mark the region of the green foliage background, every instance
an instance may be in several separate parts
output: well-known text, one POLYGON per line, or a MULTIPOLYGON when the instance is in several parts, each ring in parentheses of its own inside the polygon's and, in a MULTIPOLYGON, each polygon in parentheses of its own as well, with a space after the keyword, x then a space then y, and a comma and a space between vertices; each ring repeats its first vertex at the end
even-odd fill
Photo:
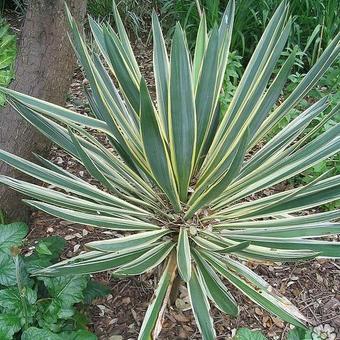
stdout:
MULTIPOLYGON (((0 14, 0 86, 8 86, 11 81, 14 77, 14 72, 13 67, 16 55, 16 40, 15 35, 10 32, 9 25, 2 19, 0 14)), ((4 95, 0 93, 0 107, 4 104, 5 100, 4 95)))

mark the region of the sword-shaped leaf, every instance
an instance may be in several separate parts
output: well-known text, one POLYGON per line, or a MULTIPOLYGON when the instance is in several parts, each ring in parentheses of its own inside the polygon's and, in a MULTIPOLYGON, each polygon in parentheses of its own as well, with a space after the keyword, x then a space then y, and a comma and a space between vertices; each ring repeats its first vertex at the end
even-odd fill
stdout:
POLYGON ((186 202, 187 198, 189 184, 194 164, 196 144, 196 117, 191 69, 188 48, 186 44, 185 37, 181 27, 178 24, 175 31, 171 50, 170 69, 170 100, 169 123, 170 147, 170 153, 172 165, 178 187, 179 195, 182 202, 186 202))
POLYGON ((187 285, 191 304, 194 316, 201 334, 203 340, 208 340, 215 339, 216 336, 212 318, 209 312, 210 308, 205 289, 202 283, 200 282, 195 268, 193 268, 191 278, 187 285))
POLYGON ((177 261, 179 274, 180 274, 182 278, 185 282, 189 282, 191 275, 191 257, 189 240, 188 235, 187 228, 183 227, 181 227, 178 238, 177 249, 177 261))
POLYGON ((141 102, 140 106, 141 116, 141 131, 145 153, 147 159, 154 179, 166 194, 176 210, 180 210, 180 205, 175 182, 166 145, 160 129, 160 124, 158 120, 144 79, 142 79, 141 86, 141 102))

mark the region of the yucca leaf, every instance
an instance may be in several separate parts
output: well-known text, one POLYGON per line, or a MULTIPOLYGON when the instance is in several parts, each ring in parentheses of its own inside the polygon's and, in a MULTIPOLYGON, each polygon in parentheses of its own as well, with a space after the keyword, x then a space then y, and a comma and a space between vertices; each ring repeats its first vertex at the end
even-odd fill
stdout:
POLYGON ((69 177, 73 179, 78 180, 81 182, 86 182, 86 181, 79 177, 78 177, 72 173, 71 173, 59 166, 55 164, 51 161, 35 153, 32 153, 39 162, 41 164, 48 169, 55 172, 65 176, 69 177))
POLYGON ((172 249, 174 248, 175 244, 170 241, 166 241, 161 243, 157 246, 154 247, 135 260, 131 261, 131 262, 124 265, 115 271, 114 273, 118 275, 138 275, 143 273, 153 268, 163 262, 165 258, 169 255, 172 249))
POLYGON ((211 240, 200 236, 196 236, 192 238, 195 243, 200 247, 205 250, 226 254, 227 253, 232 253, 237 252, 246 248, 250 245, 250 242, 245 242, 237 243, 228 241, 221 238, 220 237, 217 241, 214 236, 211 240))
POLYGON ((307 224, 312 226, 315 224, 319 224, 325 222, 329 222, 338 219, 340 216, 340 210, 333 210, 335 211, 330 211, 319 213, 299 216, 287 215, 287 217, 283 217, 275 219, 254 220, 248 219, 240 219, 222 222, 214 226, 214 228, 221 229, 225 228, 232 229, 237 229, 244 228, 248 229, 259 228, 270 228, 296 226, 305 225, 307 224))
POLYGON ((208 173, 210 177, 214 172, 218 170, 218 166, 231 152, 232 143, 237 143, 240 138, 238 134, 246 128, 251 119, 249 112, 253 104, 258 100, 258 96, 254 96, 255 91, 261 94, 271 74, 270 70, 275 66, 276 61, 280 55, 287 37, 287 27, 285 34, 281 35, 281 30, 283 26, 287 10, 286 6, 286 2, 282 2, 276 11, 266 29, 246 69, 231 103, 220 125, 213 141, 211 145, 210 150, 204 164, 204 169, 201 176, 202 180, 208 173), (244 109, 248 103, 248 109, 244 109), (263 78, 261 82, 258 81, 263 78))
POLYGON ((282 157, 282 152, 289 147, 291 143, 295 140, 314 118, 327 108, 328 104, 327 99, 329 98, 325 97, 313 104, 313 105, 303 112, 295 119, 285 127, 275 136, 253 157, 246 163, 239 176, 239 177, 243 178, 252 171, 258 170, 261 165, 263 169, 266 165, 268 166, 267 160, 271 157, 276 159, 282 157))
POLYGON ((272 287, 268 287, 265 291, 264 287, 260 288, 255 285, 251 285, 239 276, 238 274, 226 269, 224 264, 214 256, 204 253, 203 256, 213 267, 217 271, 252 300, 267 310, 278 316, 284 320, 296 326, 305 328, 305 322, 308 320, 285 298, 277 294, 272 287))
POLYGON ((180 274, 182 278, 185 282, 189 282, 191 275, 191 256, 189 240, 188 235, 187 228, 183 227, 181 227, 178 238, 177 249, 177 262, 179 274, 180 274))
POLYGON ((244 202, 222 210, 218 214, 219 218, 225 219, 240 218, 255 218, 278 215, 285 213, 289 213, 334 201, 340 198, 339 183, 340 174, 320 181, 301 192, 301 188, 288 190, 287 191, 265 197, 252 202, 244 202), (296 191, 300 191, 300 193, 293 195, 296 191), (283 199, 290 196, 290 199, 283 199), (281 201, 278 205, 277 203, 281 201))
MULTIPOLYGON (((266 92, 262 97, 260 105, 257 107, 257 111, 249 127, 249 131, 257 131, 259 127, 263 122, 266 119, 267 115, 275 104, 281 94, 284 87, 289 76, 294 63, 296 59, 296 51, 294 50, 287 59, 279 70, 275 78, 266 92)), ((253 138, 253 134, 249 136, 249 141, 253 138)))
POLYGON ((203 141, 212 122, 213 115, 215 111, 218 99, 217 93, 213 90, 217 87, 218 65, 218 47, 219 37, 217 27, 211 33, 208 44, 206 53, 202 62, 201 71, 197 87, 195 99, 197 122, 197 136, 196 161, 204 147, 203 141))
MULTIPOLYGON (((210 150, 213 150, 207 156, 198 184, 208 186, 215 182, 220 175, 225 171, 230 163, 230 158, 234 158, 234 153, 238 146, 242 138, 248 140, 244 135, 258 112, 259 100, 258 98, 262 96, 279 57, 288 38, 290 23, 288 23, 282 32, 277 38, 277 42, 272 36, 269 46, 266 46, 265 51, 266 56, 259 67, 260 71, 263 67, 263 72, 260 72, 249 85, 242 85, 242 80, 239 87, 244 86, 246 91, 244 94, 244 102, 236 103, 234 109, 232 109, 232 102, 228 110, 233 110, 226 113, 218 129, 210 150), (220 141, 216 142, 218 138, 219 133, 223 135, 220 141), (218 143, 215 148, 214 143, 218 143), (272 48, 269 47, 273 44, 272 48)), ((237 97, 235 94, 235 101, 237 97)))
POLYGON ((17 92, 13 90, 1 88, 1 91, 7 95, 14 101, 18 102, 35 111, 46 115, 58 120, 65 122, 65 123, 70 122, 86 126, 91 128, 100 130, 108 134, 112 133, 109 131, 106 123, 98 119, 79 114, 65 108, 30 96, 17 92))
POLYGON ((166 145, 161 133, 160 126, 145 82, 142 78, 141 87, 141 103, 140 107, 141 115, 141 131, 145 153, 147 159, 154 179, 157 183, 165 192, 176 210, 180 211, 180 205, 175 182, 166 145))
POLYGON ((170 69, 170 100, 169 123, 170 145, 170 154, 176 180, 178 186, 179 196, 182 202, 186 202, 189 183, 193 169, 196 145, 196 116, 190 63, 188 49, 185 41, 184 34, 180 26, 177 24, 174 36, 171 50, 170 69))
POLYGON ((248 235, 237 236, 233 235, 232 236, 228 235, 228 237, 235 240, 250 241, 252 244, 270 248, 280 249, 297 250, 301 250, 305 249, 317 252, 323 257, 338 258, 340 257, 340 244, 337 242, 333 242, 314 240, 309 240, 297 238, 291 239, 287 238, 273 237, 258 236, 248 235))
POLYGON ((131 67, 134 71, 136 75, 136 78, 141 77, 138 65, 133 52, 129 39, 121 18, 116 4, 114 0, 113 2, 113 12, 115 21, 120 39, 122 43, 122 45, 126 53, 128 59, 131 65, 131 67))
POLYGON ((153 42, 153 62, 155 78, 158 109, 161 124, 166 138, 168 137, 168 95, 169 73, 169 69, 170 67, 165 43, 159 22, 157 15, 155 11, 153 11, 152 16, 153 42))
POLYGON ((138 258, 151 248, 153 246, 147 245, 131 251, 111 253, 108 254, 96 251, 86 253, 48 267, 32 273, 36 276, 49 276, 72 275, 78 275, 89 274, 109 270, 113 270, 138 258))
POLYGON ((119 83, 121 88, 125 95, 135 112, 139 112, 139 90, 138 83, 139 79, 136 79, 133 73, 126 60, 122 54, 121 49, 120 42, 117 36, 114 35, 114 32, 110 32, 105 26, 103 30, 104 41, 107 53, 111 63, 113 71, 119 83))
POLYGON ((199 80, 203 60, 208 42, 207 26, 205 13, 203 12, 202 16, 201 17, 199 26, 196 40, 194 56, 193 61, 193 83, 195 92, 198 84, 198 78, 199 80))
POLYGON ((215 339, 216 336, 212 318, 209 311, 210 309, 209 303, 206 294, 205 289, 200 282, 195 268, 193 268, 192 273, 190 280, 187 285, 191 304, 194 316, 201 334, 203 340, 208 340, 215 339))
MULTIPOLYGON (((135 112, 127 109, 122 98, 121 97, 110 76, 104 66, 99 56, 96 53, 93 57, 94 60, 93 65, 93 71, 97 86, 100 93, 100 97, 107 109, 101 114, 104 114, 103 118, 107 122, 108 126, 114 125, 123 131, 117 138, 121 143, 121 139, 125 139, 123 145, 131 145, 133 142, 133 147, 140 151, 141 151, 141 142, 139 133, 139 122, 138 117, 135 112)), ((117 136, 116 129, 115 131, 115 136, 117 136)))
POLYGON ((318 133, 322 127, 324 127, 327 122, 334 117, 335 117, 339 114, 340 110, 340 101, 339 103, 335 105, 331 111, 323 116, 319 123, 317 124, 308 131, 309 132, 303 135, 290 149, 291 152, 294 152, 294 150, 298 149, 300 146, 305 144, 305 142, 309 140, 316 135, 317 131, 318 133))
POLYGON ((324 236, 328 235, 337 234, 340 232, 340 223, 323 223, 321 224, 309 225, 289 226, 279 227, 268 229, 270 228, 255 228, 251 230, 246 230, 242 229, 235 231, 222 231, 223 236, 228 237, 233 237, 233 235, 237 235, 238 237, 242 235, 249 235, 269 237, 288 238, 302 238, 320 236, 324 236))
POLYGON ((213 251, 215 254, 232 252, 241 258, 248 259, 256 259, 270 261, 281 261, 290 262, 300 260, 307 260, 312 259, 319 255, 319 252, 308 250, 287 250, 271 249, 264 247, 254 245, 249 241, 241 241, 230 238, 224 237, 215 233, 204 231, 200 232, 205 235, 207 239, 194 237, 194 241, 204 250, 213 251))
POLYGON ((176 275, 176 257, 174 252, 171 253, 168 262, 159 281, 158 286, 154 294, 154 297, 152 301, 149 305, 144 318, 139 334, 138 339, 143 340, 156 339, 157 335, 160 331, 162 319, 164 312, 167 298, 170 294, 171 288, 176 275))
POLYGON ((311 90, 329 67, 336 59, 338 56, 340 51, 340 47, 339 43, 340 39, 340 33, 338 33, 335 38, 331 41, 320 57, 317 61, 290 95, 284 102, 284 103, 277 108, 263 123, 254 137, 252 141, 252 146, 258 141, 265 135, 266 135, 271 128, 292 108, 311 90))
POLYGON ((43 211, 49 214, 66 220, 71 221, 76 223, 89 225, 100 228, 105 228, 117 230, 151 230, 158 229, 159 227, 150 223, 149 223, 134 219, 130 221, 127 215, 125 218, 119 218, 107 216, 85 213, 74 210, 62 208, 51 204, 36 201, 28 200, 23 201, 31 206, 43 211))
POLYGON ((74 209, 74 210, 86 212, 92 212, 97 214, 101 214, 119 217, 129 216, 130 220, 133 216, 138 217, 145 217, 149 214, 146 212, 117 208, 109 205, 100 204, 84 199, 75 196, 67 195, 63 193, 37 185, 14 179, 4 176, 0 176, 0 182, 26 195, 44 202, 54 204, 61 207, 74 209))
MULTIPOLYGON (((196 195, 196 191, 192 196, 189 201, 189 203, 191 206, 186 213, 186 217, 192 217, 194 212, 205 205, 209 203, 215 198, 219 196, 228 186, 238 174, 242 164, 244 156, 246 152, 248 135, 248 129, 236 150, 232 159, 229 167, 216 184, 211 186, 207 191, 201 194, 196 195)), ((205 184, 204 183, 196 189, 198 194, 203 186, 204 189, 205 184)))
POLYGON ((223 312, 233 316, 237 316, 239 311, 236 302, 226 287, 217 275, 212 269, 206 261, 194 250, 193 253, 194 258, 197 264, 198 270, 203 281, 208 295, 211 301, 223 312))
POLYGON ((117 193, 117 190, 113 185, 98 168, 95 164, 81 145, 76 136, 76 134, 75 136, 69 128, 69 133, 72 139, 73 143, 76 148, 78 155, 82 162, 85 167, 90 174, 101 183, 108 189, 112 191, 117 193))
POLYGON ((322 134, 317 138, 307 144, 303 147, 292 154, 278 160, 261 172, 256 174, 246 181, 243 181, 241 184, 237 185, 237 194, 232 196, 234 200, 240 199, 258 191, 273 185, 291 177, 303 171, 316 164, 322 160, 327 158, 340 151, 340 124, 338 124, 333 127, 322 134))
POLYGON ((137 207, 107 193, 106 193, 87 183, 73 179, 68 176, 61 175, 61 174, 47 169, 28 161, 0 149, 0 160, 33 177, 46 182, 52 184, 81 196, 85 196, 85 197, 112 205, 122 207, 130 208, 134 210, 140 210, 141 208, 137 207))
POLYGON ((132 248, 137 246, 150 244, 158 240, 164 236, 170 233, 170 230, 159 230, 147 232, 143 232, 132 235, 126 236, 125 237, 106 240, 100 241, 95 241, 86 243, 86 247, 95 250, 106 252, 113 252, 126 249, 127 248, 132 248))
POLYGON ((340 243, 316 238, 340 232, 339 211, 318 213, 310 215, 290 215, 340 198, 340 175, 332 176, 327 172, 305 185, 266 196, 265 190, 285 181, 340 152, 340 124, 325 125, 339 110, 339 104, 321 116, 328 106, 328 98, 321 99, 302 112, 272 138, 268 138, 270 129, 295 107, 316 83, 339 54, 340 33, 335 37, 312 68, 289 96, 283 92, 298 51, 295 47, 281 67, 276 67, 289 37, 292 19, 288 17, 288 0, 282 1, 269 22, 224 113, 219 98, 225 77, 235 11, 235 0, 230 0, 219 24, 207 33, 206 17, 199 7, 200 22, 192 61, 184 30, 177 23, 171 44, 170 61, 159 21, 155 12, 152 17, 154 53, 153 62, 156 90, 156 102, 150 93, 140 71, 121 17, 114 2, 113 11, 116 32, 110 25, 89 20, 96 46, 89 48, 70 11, 66 8, 71 34, 71 41, 88 82, 84 86, 91 114, 80 114, 11 90, 2 89, 11 104, 25 119, 77 161, 81 163, 100 186, 93 185, 38 155, 41 166, 0 150, 0 160, 28 175, 51 185, 47 188, 0 175, 0 182, 31 198, 25 202, 52 215, 76 223, 127 232, 116 238, 86 243, 87 252, 40 270, 34 275, 80 275, 109 270, 116 276, 139 275, 166 263, 159 285, 146 313, 138 339, 150 339, 159 337, 164 313, 176 276, 186 281, 193 312, 203 339, 216 339, 208 298, 223 312, 235 316, 239 309, 220 276, 262 307, 295 326, 303 327, 308 320, 288 301, 264 280, 245 265, 249 262, 269 263, 301 261, 319 257, 340 258, 340 243), (287 98, 278 103, 280 95, 287 98))

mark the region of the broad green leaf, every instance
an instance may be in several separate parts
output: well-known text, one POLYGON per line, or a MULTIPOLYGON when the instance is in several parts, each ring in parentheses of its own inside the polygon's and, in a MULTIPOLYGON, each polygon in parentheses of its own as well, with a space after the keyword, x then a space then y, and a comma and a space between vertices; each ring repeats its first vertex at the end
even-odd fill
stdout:
MULTIPOLYGON (((315 334, 312 330, 308 330, 296 327, 295 328, 289 331, 287 335, 287 340, 307 340, 311 339, 313 334, 315 334)), ((319 340, 317 337, 316 340, 319 340)))
POLYGON ((89 304, 95 299, 104 297, 110 294, 111 290, 108 286, 104 284, 99 281, 89 280, 87 283, 85 290, 83 291, 84 299, 84 303, 89 304))
POLYGON ((40 340, 60 340, 65 339, 65 338, 54 333, 47 329, 43 329, 35 327, 31 327, 26 330, 22 333, 21 340, 33 340, 31 339, 40 340))
POLYGON ((170 147, 170 156, 176 179, 180 198, 182 202, 186 202, 189 184, 193 168, 195 158, 196 140, 196 117, 192 79, 191 69, 188 49, 185 40, 184 34, 181 27, 177 24, 173 39, 171 51, 170 66, 170 100, 169 123, 170 147))
POLYGON ((16 285, 16 269, 13 257, 10 255, 3 253, 0 252, 0 285, 7 286, 11 286, 16 285))
POLYGON ((39 253, 38 248, 39 250, 40 245, 44 244, 47 248, 49 250, 50 254, 46 254, 48 258, 52 261, 57 261, 59 257, 64 249, 66 245, 66 243, 65 239, 59 236, 48 236, 50 237, 41 238, 38 242, 37 246, 36 247, 36 253, 37 251, 39 257, 45 257, 44 254, 39 253))
POLYGON ((52 278, 44 277, 40 278, 44 283, 52 299, 50 303, 50 307, 52 308, 56 305, 60 306, 60 310, 58 313, 58 317, 61 318, 67 317, 69 315, 73 315, 74 311, 73 309, 73 305, 82 301, 83 299, 83 292, 87 285, 87 279, 85 276, 81 276, 61 276, 52 278))
POLYGON ((259 331, 253 331, 249 329, 245 328, 242 328, 238 329, 234 338, 236 340, 267 340, 267 338, 259 331))
POLYGON ((96 340, 98 339, 96 335, 84 329, 78 329, 77 331, 69 332, 64 332, 60 333, 60 335, 61 339, 74 340, 96 340))
POLYGON ((74 340, 96 340, 98 339, 96 335, 84 329, 78 329, 77 331, 69 332, 62 332, 58 335, 60 335, 61 339, 74 340))
POLYGON ((26 224, 22 223, 13 223, 5 225, 0 225, 0 252, 10 253, 9 252, 11 247, 20 245, 23 239, 26 235, 28 231, 28 228, 26 224))
POLYGON ((210 314, 210 308, 208 300, 206 294, 205 289, 200 282, 197 274, 196 269, 193 268, 190 280, 187 285, 194 316, 201 334, 203 340, 208 340, 215 339, 216 335, 213 323, 213 320, 210 314))
POLYGON ((17 315, 15 314, 9 313, 7 314, 0 314, 0 331, 3 332, 8 339, 13 339, 13 335, 19 331, 21 331, 20 330, 22 326, 21 322, 21 318, 17 315))
POLYGON ((8 287, 10 288, 0 289, 0 306, 4 308, 8 312, 13 312, 18 314, 23 315, 23 299, 25 299, 27 304, 32 305, 36 303, 37 297, 37 292, 29 287, 25 287, 23 292, 20 293, 18 287, 8 287))
POLYGON ((185 282, 189 282, 191 275, 191 260, 190 247, 187 228, 181 226, 178 238, 177 249, 177 262, 179 274, 180 274, 182 278, 185 282))

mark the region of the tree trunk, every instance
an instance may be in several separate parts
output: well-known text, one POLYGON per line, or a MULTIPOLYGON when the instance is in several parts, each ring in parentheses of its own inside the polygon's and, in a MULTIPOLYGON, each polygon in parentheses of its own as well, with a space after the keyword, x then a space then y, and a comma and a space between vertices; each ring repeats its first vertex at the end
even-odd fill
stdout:
MULTIPOLYGON (((11 85, 12 89, 63 106, 69 88, 75 66, 74 53, 67 35, 68 26, 66 21, 63 0, 30 0, 21 34, 15 69, 15 79, 11 85)), ((32 152, 46 154, 50 146, 49 142, 17 113, 8 105, 0 110, 0 148, 32 161, 32 152)), ((0 209, 4 211, 10 220, 22 220, 27 221, 29 216, 29 210, 21 201, 21 196, 12 190, 2 185, 0 189, 0 209)), ((68 6, 78 22, 83 22, 86 10, 86 0, 67 0, 68 6)), ((0 174, 23 179, 24 176, 2 162, 0 166, 0 174)))

